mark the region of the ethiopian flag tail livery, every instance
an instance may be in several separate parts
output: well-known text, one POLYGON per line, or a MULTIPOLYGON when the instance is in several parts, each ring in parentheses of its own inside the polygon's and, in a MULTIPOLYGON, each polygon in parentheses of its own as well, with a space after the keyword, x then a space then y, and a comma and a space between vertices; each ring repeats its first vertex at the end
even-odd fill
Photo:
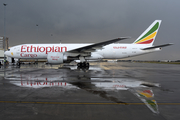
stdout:
POLYGON ((133 44, 142 44, 153 45, 153 43, 157 34, 159 28, 161 23, 161 20, 155 20, 141 35, 137 38, 133 44))

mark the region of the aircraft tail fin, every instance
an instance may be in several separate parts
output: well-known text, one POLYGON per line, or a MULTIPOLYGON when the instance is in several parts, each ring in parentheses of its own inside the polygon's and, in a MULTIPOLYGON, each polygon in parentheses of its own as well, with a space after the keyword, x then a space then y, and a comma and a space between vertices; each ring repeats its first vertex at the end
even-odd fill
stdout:
POLYGON ((141 35, 137 38, 133 44, 144 44, 153 45, 154 41, 156 36, 161 23, 161 20, 155 20, 141 35))

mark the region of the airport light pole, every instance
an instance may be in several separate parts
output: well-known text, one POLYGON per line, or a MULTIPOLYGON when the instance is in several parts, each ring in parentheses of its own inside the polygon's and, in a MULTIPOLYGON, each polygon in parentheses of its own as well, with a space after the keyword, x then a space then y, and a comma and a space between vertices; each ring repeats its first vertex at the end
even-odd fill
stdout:
MULTIPOLYGON (((40 25, 36 24, 37 30, 37 34, 36 32, 37 36, 37 40, 35 41, 38 41, 38 26, 40 25)), ((35 63, 38 63, 38 59, 36 59, 35 63)))
POLYGON ((37 34, 36 32, 37 36, 37 41, 38 39, 38 26, 40 25, 36 24, 37 30, 37 34))
MULTIPOLYGON (((4 39, 4 43, 3 41, 4 45, 3 43, 4 47, 4 52, 5 54, 6 48, 6 8, 7 4, 3 3, 4 7, 4 38, 3 36, 4 39)), ((4 60, 6 61, 6 56, 4 53, 4 60)))

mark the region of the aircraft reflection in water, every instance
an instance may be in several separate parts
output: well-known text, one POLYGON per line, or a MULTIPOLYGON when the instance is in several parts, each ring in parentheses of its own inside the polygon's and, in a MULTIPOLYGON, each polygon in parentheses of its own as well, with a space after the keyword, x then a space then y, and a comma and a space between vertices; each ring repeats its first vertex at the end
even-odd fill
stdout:
POLYGON ((6 76, 5 79, 11 81, 9 82, 17 86, 24 87, 38 88, 47 87, 61 87, 64 89, 82 89, 93 94, 96 94, 103 98, 117 103, 128 104, 117 99, 119 98, 112 96, 107 93, 107 91, 126 90, 130 91, 132 93, 137 97, 154 113, 159 113, 158 109, 158 105, 154 99, 154 94, 151 88, 152 87, 159 87, 159 84, 152 83, 146 82, 131 78, 109 78, 91 77, 91 72, 94 72, 90 70, 89 69, 88 73, 81 71, 67 69, 63 69, 65 74, 61 74, 60 70, 59 69, 56 75, 55 70, 52 71, 52 68, 51 70, 52 72, 46 70, 45 75, 44 73, 40 70, 41 71, 41 73, 36 72, 36 74, 30 72, 28 75, 28 71, 20 72, 9 74, 9 76, 6 76), (51 74, 45 76, 46 72, 51 74), (69 71, 70 73, 71 71, 71 75, 67 76, 69 71), (78 74, 76 73, 81 72, 78 74), (82 74, 85 73, 87 74, 82 74))

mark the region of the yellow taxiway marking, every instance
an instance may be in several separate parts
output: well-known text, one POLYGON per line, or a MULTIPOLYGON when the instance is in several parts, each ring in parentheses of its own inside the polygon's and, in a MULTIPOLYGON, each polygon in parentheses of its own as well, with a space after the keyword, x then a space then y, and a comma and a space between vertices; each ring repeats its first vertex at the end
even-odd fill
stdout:
MULTIPOLYGON (((61 104, 74 105, 72 104, 76 105, 74 104, 81 105, 143 105, 146 103, 90 103, 76 102, 40 102, 36 101, 38 102, 33 101, 35 102, 31 101, 0 101, 0 103, 16 103, 31 104, 61 104)), ((157 103, 157 105, 180 105, 180 103, 157 103)), ((151 104, 150 102, 149 104, 151 104)), ((153 102, 152 104, 154 104, 153 102)))

